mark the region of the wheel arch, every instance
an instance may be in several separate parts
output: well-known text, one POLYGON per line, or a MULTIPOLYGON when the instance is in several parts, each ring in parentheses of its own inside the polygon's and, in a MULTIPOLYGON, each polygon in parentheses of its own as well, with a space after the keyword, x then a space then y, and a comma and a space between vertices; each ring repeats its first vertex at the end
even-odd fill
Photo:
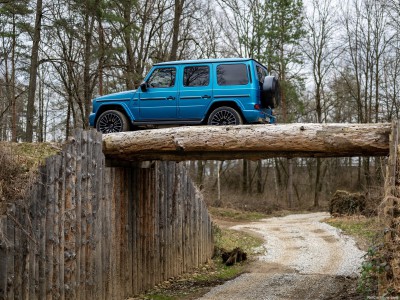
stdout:
POLYGON ((123 104, 103 104, 98 108, 94 122, 94 126, 96 126, 99 116, 104 112, 108 110, 115 110, 119 111, 125 115, 127 117, 131 127, 132 127, 132 120, 134 120, 134 116, 130 112, 127 106, 123 104))
POLYGON ((206 124, 210 115, 212 112, 213 111, 219 107, 221 107, 225 106, 230 107, 236 110, 239 114, 243 121, 243 123, 247 123, 247 121, 243 114, 241 107, 234 101, 228 101, 221 101, 213 102, 211 106, 208 108, 207 112, 203 121, 203 124, 206 124))

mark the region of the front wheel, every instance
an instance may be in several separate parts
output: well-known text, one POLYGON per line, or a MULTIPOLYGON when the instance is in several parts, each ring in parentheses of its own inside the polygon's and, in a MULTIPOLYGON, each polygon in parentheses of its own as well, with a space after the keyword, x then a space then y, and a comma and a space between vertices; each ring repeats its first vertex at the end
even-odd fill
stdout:
POLYGON ((230 107, 220 107, 216 109, 210 114, 210 115, 208 119, 208 125, 239 125, 243 124, 242 118, 241 117, 239 113, 234 109, 230 107))
POLYGON ((96 129, 104 134, 111 133, 127 131, 129 130, 129 122, 125 114, 119 111, 115 110, 109 110, 104 112, 103 112, 98 119, 96 123, 96 129))

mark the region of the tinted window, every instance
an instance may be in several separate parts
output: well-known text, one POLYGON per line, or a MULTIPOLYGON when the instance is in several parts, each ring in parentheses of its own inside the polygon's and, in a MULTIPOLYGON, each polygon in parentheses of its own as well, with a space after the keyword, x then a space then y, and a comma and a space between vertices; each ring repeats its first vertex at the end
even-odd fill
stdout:
POLYGON ((185 67, 184 70, 184 74, 183 85, 187 87, 198 86, 208 86, 209 82, 209 67, 207 66, 194 66, 192 67, 185 67))
POLYGON ((217 66, 217 79, 218 85, 244 85, 248 83, 248 78, 246 65, 244 64, 226 64, 222 65, 217 66))
POLYGON ((263 68, 262 67, 257 65, 256 67, 258 80, 261 83, 263 83, 265 78, 267 75, 267 71, 263 68))
POLYGON ((149 86, 155 88, 162 88, 171 87, 175 85, 176 69, 174 68, 158 68, 153 72, 148 81, 149 86))

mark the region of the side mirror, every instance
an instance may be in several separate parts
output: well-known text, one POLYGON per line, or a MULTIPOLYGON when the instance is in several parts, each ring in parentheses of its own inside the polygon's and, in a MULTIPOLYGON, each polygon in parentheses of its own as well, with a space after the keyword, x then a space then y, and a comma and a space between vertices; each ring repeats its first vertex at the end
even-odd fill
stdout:
POLYGON ((142 82, 140 85, 141 90, 144 92, 146 92, 148 88, 147 83, 146 82, 142 82))

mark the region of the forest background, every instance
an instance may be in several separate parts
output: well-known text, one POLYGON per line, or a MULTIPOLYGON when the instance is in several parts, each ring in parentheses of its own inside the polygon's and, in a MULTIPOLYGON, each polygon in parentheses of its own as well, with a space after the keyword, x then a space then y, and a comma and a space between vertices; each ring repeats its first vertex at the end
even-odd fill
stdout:
MULTIPOLYGON (((99 95, 137 88, 153 63, 171 60, 232 57, 250 57, 258 60, 280 79, 282 88, 280 108, 276 110, 279 123, 304 122, 341 122, 357 123, 388 122, 399 118, 400 108, 398 93, 400 86, 400 2, 393 0, 348 0, 340 1, 316 0, 224 0, 0 0, 0 141, 25 142, 65 141, 74 128, 87 128, 92 98, 99 95)), ((289 159, 277 158, 253 162, 244 160, 226 161, 198 161, 188 163, 195 179, 212 205, 266 211, 284 207, 306 208, 324 206, 336 190, 360 191, 373 200, 381 197, 385 158, 289 159)))

